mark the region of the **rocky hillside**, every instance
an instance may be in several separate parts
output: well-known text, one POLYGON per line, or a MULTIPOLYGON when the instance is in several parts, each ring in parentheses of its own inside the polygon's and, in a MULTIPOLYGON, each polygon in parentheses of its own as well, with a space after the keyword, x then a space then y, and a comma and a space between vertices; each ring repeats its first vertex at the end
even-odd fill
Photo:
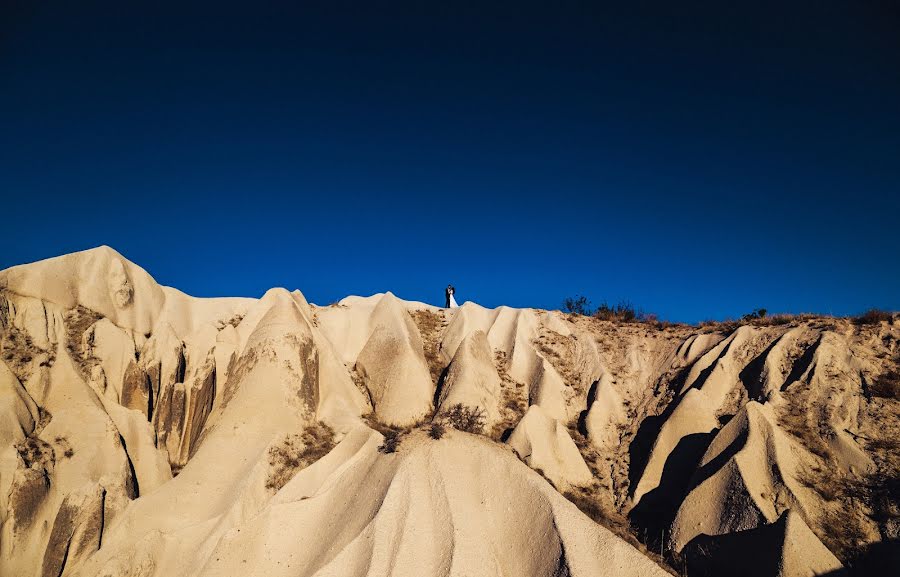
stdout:
POLYGON ((471 302, 451 311, 386 295, 351 297, 326 308, 308 303, 300 292, 273 288, 261 298, 197 299, 156 283, 148 273, 107 247, 0 271, 0 575, 31 577, 506 575, 510 576, 687 575, 803 576, 896 570, 900 517, 900 318, 782 317, 699 327, 642 322, 624 323, 534 309, 485 309, 471 302))

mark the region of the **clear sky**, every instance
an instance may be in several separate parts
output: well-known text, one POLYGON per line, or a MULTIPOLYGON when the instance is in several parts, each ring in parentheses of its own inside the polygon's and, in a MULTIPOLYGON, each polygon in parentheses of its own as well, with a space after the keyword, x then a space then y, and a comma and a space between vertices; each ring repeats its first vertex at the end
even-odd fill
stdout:
POLYGON ((900 309, 900 5, 892 1, 523 3, 519 2, 218 2, 202 7, 184 2, 41 2, 13 0, 0 7, 0 268, 108 243, 160 281, 198 296, 260 295, 271 286, 298 288, 317 304, 390 290, 398 296, 440 304, 448 281, 457 286, 457 298, 492 305, 559 307, 565 296, 584 294, 594 302, 626 300, 674 321, 738 316, 758 306, 775 311, 851 314, 872 306, 900 309))

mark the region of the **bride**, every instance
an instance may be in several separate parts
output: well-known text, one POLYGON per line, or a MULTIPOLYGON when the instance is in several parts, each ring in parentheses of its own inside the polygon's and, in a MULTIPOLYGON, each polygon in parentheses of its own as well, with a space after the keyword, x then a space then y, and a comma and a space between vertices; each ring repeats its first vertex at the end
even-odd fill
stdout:
POLYGON ((452 285, 448 285, 445 291, 446 301, 446 308, 457 308, 458 306, 456 301, 454 297, 455 289, 452 285))

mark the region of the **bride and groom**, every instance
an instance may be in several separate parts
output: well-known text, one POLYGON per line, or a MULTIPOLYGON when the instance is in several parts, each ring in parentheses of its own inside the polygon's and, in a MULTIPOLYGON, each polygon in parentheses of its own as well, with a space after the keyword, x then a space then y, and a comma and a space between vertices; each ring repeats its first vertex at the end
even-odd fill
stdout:
POLYGON ((446 301, 445 308, 457 308, 458 305, 454 297, 455 292, 455 288, 451 285, 448 284, 447 288, 445 289, 445 293, 446 301))

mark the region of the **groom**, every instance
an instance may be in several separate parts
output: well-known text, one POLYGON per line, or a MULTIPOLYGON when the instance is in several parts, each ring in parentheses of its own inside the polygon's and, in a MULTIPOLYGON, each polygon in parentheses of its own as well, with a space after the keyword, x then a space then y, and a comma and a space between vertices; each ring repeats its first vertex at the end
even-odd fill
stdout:
POLYGON ((445 308, 451 308, 451 299, 455 292, 455 288, 449 284, 445 290, 445 308))

